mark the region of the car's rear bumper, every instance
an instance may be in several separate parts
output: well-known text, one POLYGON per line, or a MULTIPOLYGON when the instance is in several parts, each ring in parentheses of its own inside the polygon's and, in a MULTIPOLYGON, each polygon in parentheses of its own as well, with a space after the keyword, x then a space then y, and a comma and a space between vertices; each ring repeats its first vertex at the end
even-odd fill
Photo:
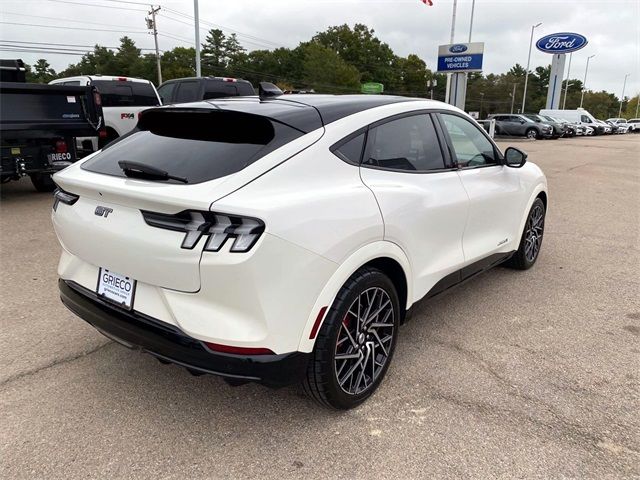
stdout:
POLYGON ((75 282, 59 279, 59 285, 61 300, 66 307, 106 336, 130 348, 137 349, 150 354, 163 361, 172 363, 185 367, 193 373, 207 373, 222 376, 233 381, 253 381, 274 387, 279 387, 298 382, 304 377, 310 354, 301 352, 267 355, 243 355, 214 353, 207 349, 202 342, 186 335, 176 327, 135 311, 127 311, 104 302, 93 292, 75 282))

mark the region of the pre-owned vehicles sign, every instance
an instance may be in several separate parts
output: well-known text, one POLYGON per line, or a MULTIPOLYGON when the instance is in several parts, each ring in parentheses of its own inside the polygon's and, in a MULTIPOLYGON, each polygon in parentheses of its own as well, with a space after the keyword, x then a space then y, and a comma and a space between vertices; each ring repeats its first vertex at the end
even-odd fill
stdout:
POLYGON ((464 72, 481 71, 482 69, 484 46, 484 42, 475 42, 471 43, 467 43, 440 45, 438 53, 438 72, 442 73, 447 72, 464 72))

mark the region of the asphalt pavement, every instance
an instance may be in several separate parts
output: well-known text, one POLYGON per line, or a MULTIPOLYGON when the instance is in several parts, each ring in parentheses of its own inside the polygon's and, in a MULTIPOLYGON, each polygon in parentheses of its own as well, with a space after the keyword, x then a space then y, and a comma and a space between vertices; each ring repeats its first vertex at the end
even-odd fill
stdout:
POLYGON ((57 297, 56 268, 60 250, 50 222, 51 195, 36 193, 28 180, 2 185, 0 212, 0 478, 86 479, 91 478, 470 478, 521 477, 640 478, 640 142, 640 134, 603 137, 517 142, 547 174, 550 191, 546 231, 539 263, 524 273, 499 267, 438 299, 418 306, 412 320, 401 329, 394 361, 379 391, 361 407, 347 412, 332 412, 317 406, 295 387, 273 390, 252 384, 234 388, 213 376, 194 377, 179 367, 162 365, 150 356, 131 351, 106 339, 64 308, 57 297))

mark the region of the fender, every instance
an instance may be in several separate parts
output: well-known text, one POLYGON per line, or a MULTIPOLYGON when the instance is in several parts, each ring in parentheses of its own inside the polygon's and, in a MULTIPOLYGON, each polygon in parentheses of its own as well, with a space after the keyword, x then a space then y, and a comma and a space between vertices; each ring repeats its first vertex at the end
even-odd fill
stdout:
POLYGON ((407 303, 405 307, 407 309, 411 306, 413 295, 412 275, 409 261, 403 250, 395 243, 381 240, 365 245, 351 255, 342 263, 329 280, 318 297, 310 314, 300 339, 298 351, 305 352, 312 352, 316 340, 309 338, 313 326, 321 309, 325 306, 330 307, 333 303, 340 289, 351 275, 368 262, 380 258, 387 257, 399 262, 404 272, 407 283, 407 303))
MULTIPOLYGON (((517 234, 517 241, 512 243, 516 251, 519 247, 527 218, 530 211, 533 203, 540 193, 543 192, 547 195, 547 208, 549 202, 548 195, 547 186, 546 182, 541 182, 536 185, 533 191, 528 202, 521 220, 517 234)), ((546 216, 546 209, 545 214, 546 216)))

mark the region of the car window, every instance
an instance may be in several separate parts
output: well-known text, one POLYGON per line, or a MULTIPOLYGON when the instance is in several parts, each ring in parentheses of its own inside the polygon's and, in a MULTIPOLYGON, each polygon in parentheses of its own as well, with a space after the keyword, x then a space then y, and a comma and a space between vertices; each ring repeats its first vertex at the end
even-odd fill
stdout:
POLYGON ((585 115, 582 115, 581 118, 581 122, 586 123, 592 123, 591 119, 585 115))
POLYGON ((466 167, 488 165, 497 163, 495 151, 492 143, 481 130, 469 121, 456 115, 448 114, 440 114, 446 129, 450 136, 454 151, 459 166, 466 167))
POLYGON ((226 97, 237 96, 239 95, 237 87, 234 84, 221 81, 207 80, 205 84, 205 88, 204 99, 222 98, 226 97))
POLYGON ((431 115, 421 114, 396 119, 369 129, 367 153, 362 165, 385 168, 400 171, 410 171, 415 172, 426 171, 444 168, 444 160, 431 115))
POLYGON ((361 159, 365 136, 364 132, 343 143, 332 151, 337 155, 344 160, 350 163, 359 164, 361 159))
POLYGON ((103 107, 110 107, 133 106, 135 105, 134 97, 132 88, 129 82, 124 82, 105 80, 94 80, 92 83, 100 93, 103 107))
POLYGON ((131 82, 133 93, 135 106, 155 106, 159 105, 158 97, 154 88, 150 83, 144 82, 131 82))
POLYGON ((205 114, 181 111, 177 109, 152 109, 146 111, 140 118, 137 129, 105 147, 102 151, 81 166, 84 170, 121 177, 125 175, 118 162, 122 160, 131 160, 163 170, 173 175, 186 178, 189 184, 200 183, 236 173, 278 148, 303 135, 301 131, 262 116, 226 111, 205 114))
POLYGON ((65 81, 67 82, 62 82, 62 85, 67 86, 80 86, 80 81, 65 81))
POLYGON ((163 103, 171 103, 173 100, 173 96, 177 83, 173 82, 164 84, 158 89, 158 93, 160 96, 163 103))
POLYGON ((175 103, 183 103, 192 102, 198 100, 199 82, 195 81, 186 81, 182 82, 179 82, 179 84, 175 98, 175 103))

